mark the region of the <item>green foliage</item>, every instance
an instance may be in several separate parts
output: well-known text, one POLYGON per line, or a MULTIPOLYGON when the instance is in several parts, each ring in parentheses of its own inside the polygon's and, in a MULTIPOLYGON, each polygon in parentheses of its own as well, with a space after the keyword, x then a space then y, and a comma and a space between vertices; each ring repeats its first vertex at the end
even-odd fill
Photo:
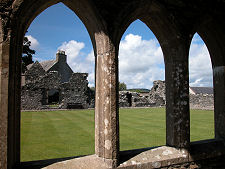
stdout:
POLYGON ((119 91, 123 91, 127 89, 127 87, 125 83, 124 82, 120 83, 122 82, 119 82, 119 91))
MULTIPOLYGON (((94 154, 94 110, 74 110, 72 111, 67 111, 25 112, 21 112, 21 161, 28 161, 75 156, 91 154, 94 154)), ((165 145, 166 137, 165 108, 144 108, 126 109, 120 109, 120 150, 124 150, 165 145)), ((214 137, 214 128, 213 111, 197 110, 191 110, 191 141, 209 139, 214 137)))
POLYGON ((30 49, 31 44, 31 40, 30 42, 27 37, 24 37, 23 43, 23 47, 22 62, 22 72, 24 73, 26 70, 26 66, 32 63, 33 63, 32 56, 34 53, 35 55, 35 50, 30 49))
POLYGON ((149 93, 151 91, 148 89, 138 88, 136 89, 128 89, 128 91, 140 93, 149 93))
POLYGON ((134 92, 141 93, 141 90, 139 89, 129 89, 129 91, 134 92))

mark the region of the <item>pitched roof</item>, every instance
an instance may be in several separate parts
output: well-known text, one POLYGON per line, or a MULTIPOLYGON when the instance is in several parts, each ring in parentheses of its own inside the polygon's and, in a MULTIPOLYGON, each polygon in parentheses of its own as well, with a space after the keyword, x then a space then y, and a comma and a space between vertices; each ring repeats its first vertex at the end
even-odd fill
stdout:
MULTIPOLYGON (((56 63, 56 60, 46 60, 48 61, 44 61, 40 62, 41 65, 44 70, 47 71, 56 63)), ((27 66, 28 71, 31 67, 32 67, 34 63, 30 64, 27 66)))
POLYGON ((45 71, 48 71, 56 62, 56 60, 48 60, 46 61, 40 62, 41 65, 45 71))
POLYGON ((196 94, 213 94, 213 88, 211 87, 190 87, 191 90, 196 94))

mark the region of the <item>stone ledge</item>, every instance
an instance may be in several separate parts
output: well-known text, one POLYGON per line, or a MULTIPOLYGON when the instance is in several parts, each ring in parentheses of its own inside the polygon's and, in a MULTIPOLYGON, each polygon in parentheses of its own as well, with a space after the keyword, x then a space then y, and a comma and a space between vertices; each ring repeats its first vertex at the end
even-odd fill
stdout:
MULTIPOLYGON (((195 142, 191 143, 191 147, 190 147, 189 151, 185 149, 179 149, 167 146, 164 146, 152 148, 148 148, 132 150, 124 151, 120 152, 120 165, 116 168, 121 169, 134 169, 138 168, 143 169, 160 168, 164 167, 166 168, 172 165, 187 163, 200 160, 216 158, 225 155, 225 143, 220 140, 216 140, 208 140, 195 142)), ((71 158, 57 160, 58 159, 52 160, 47 160, 36 162, 23 163, 21 168, 26 169, 30 168, 57 169, 75 169, 73 168, 80 169, 106 169, 113 168, 109 166, 113 166, 116 162, 116 161, 100 158, 95 155, 91 155, 82 157, 75 158, 71 157, 71 158)))

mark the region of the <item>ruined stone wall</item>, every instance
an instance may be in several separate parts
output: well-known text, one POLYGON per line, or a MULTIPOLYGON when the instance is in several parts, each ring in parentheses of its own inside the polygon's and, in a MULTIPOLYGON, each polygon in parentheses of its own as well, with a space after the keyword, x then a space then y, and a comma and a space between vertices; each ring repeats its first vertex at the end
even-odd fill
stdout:
POLYGON ((36 63, 33 63, 32 67, 25 72, 25 85, 27 84, 34 83, 38 82, 42 76, 44 76, 46 72, 45 71, 42 67, 38 61, 34 62, 36 63))
POLYGON ((196 95, 190 94, 190 108, 195 109, 202 109, 213 110, 214 108, 214 97, 211 93, 211 95, 205 94, 206 95, 202 94, 198 94, 196 95))
POLYGON ((131 92, 125 91, 119 91, 119 106, 122 107, 130 107, 131 105, 129 103, 128 96, 130 93, 131 92))
POLYGON ((42 100, 43 96, 42 98, 43 90, 41 89, 35 89, 31 90, 25 87, 22 87, 21 94, 21 109, 26 110, 37 110, 42 109, 42 100))
POLYGON ((87 78, 88 74, 86 73, 73 73, 71 77, 69 82, 62 83, 61 86, 61 97, 63 98, 60 105, 60 108, 88 108, 89 106, 88 83, 87 78))
POLYGON ((88 87, 88 83, 87 79, 88 73, 73 73, 69 81, 70 82, 61 83, 61 77, 57 71, 43 72, 41 67, 39 63, 35 63, 34 69, 31 68, 26 74, 26 79, 25 84, 22 88, 21 95, 21 109, 27 110, 36 109, 36 110, 41 109, 48 109, 48 95, 48 91, 55 89, 59 92, 59 108, 85 108, 94 107, 94 95, 88 87))
POLYGON ((119 106, 122 107, 148 107, 161 106, 165 106, 166 101, 165 94, 165 81, 158 80, 153 82, 153 86, 149 93, 150 94, 144 95, 139 94, 141 93, 126 91, 120 91, 119 94, 119 106), (131 97, 130 102, 132 103, 129 103, 128 95, 129 96, 131 97))
POLYGON ((122 107, 145 107, 154 106, 149 100, 147 96, 142 96, 138 93, 136 92, 124 91, 120 91, 119 94, 119 106, 122 107))
POLYGON ((33 77, 31 71, 27 72, 30 74, 26 76, 25 86, 22 86, 21 93, 21 109, 26 110, 38 109, 42 109, 44 108, 43 104, 44 105, 48 103, 47 98, 47 91, 51 89, 59 89, 60 79, 60 77, 56 71, 48 72, 50 73, 43 72, 40 74, 38 74, 38 70, 41 70, 39 68, 35 69, 34 70, 34 76, 33 77))
MULTIPOLYGON (((136 92, 124 91, 120 91, 119 94, 119 106, 122 107, 148 107, 146 106, 152 107, 165 106, 166 104, 165 85, 165 81, 158 80, 153 82, 153 86, 150 91, 148 95, 143 96, 140 94, 136 92), (131 97, 130 102, 128 98, 129 95, 131 97)), ((214 97, 213 95, 203 94, 195 94, 197 95, 190 94, 190 107, 193 109, 206 109, 213 110, 214 106, 214 97)))
POLYGON ((151 103, 155 106, 165 106, 166 102, 166 96, 165 92, 166 94, 165 87, 165 81, 158 80, 153 82, 153 86, 150 91, 149 94, 149 99, 150 103, 151 103))

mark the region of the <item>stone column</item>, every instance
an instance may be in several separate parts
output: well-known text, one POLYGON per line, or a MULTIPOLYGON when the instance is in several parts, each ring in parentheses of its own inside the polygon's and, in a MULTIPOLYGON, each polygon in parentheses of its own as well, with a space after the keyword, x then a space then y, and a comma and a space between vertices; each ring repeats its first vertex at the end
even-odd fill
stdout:
MULTIPOLYGON (((7 169, 7 160, 8 152, 7 154, 8 148, 8 144, 7 140, 8 136, 8 89, 9 69, 9 45, 5 40, 4 42, 1 34, 0 41, 1 41, 0 46, 0 169, 7 169)), ((2 28, 0 24, 1 29, 2 31, 2 28)), ((0 23, 1 25, 1 21, 0 23)))
POLYGON ((114 168, 117 164, 118 157, 119 151, 119 126, 118 103, 118 51, 113 43, 109 37, 105 34, 101 32, 95 35, 96 43, 96 77, 95 115, 95 152, 97 156, 103 158, 108 166, 114 168))
POLYGON ((190 140, 190 122, 189 99, 189 86, 188 63, 188 52, 175 50, 174 57, 170 57, 170 59, 165 59, 165 69, 166 75, 165 73, 166 87, 166 143, 167 145, 179 148, 185 148, 189 146, 190 140), (179 55, 181 57, 175 57, 179 55))
POLYGON ((215 130, 215 138, 220 139, 225 139, 225 66, 214 66, 213 68, 213 72, 214 90, 214 112, 215 130))

